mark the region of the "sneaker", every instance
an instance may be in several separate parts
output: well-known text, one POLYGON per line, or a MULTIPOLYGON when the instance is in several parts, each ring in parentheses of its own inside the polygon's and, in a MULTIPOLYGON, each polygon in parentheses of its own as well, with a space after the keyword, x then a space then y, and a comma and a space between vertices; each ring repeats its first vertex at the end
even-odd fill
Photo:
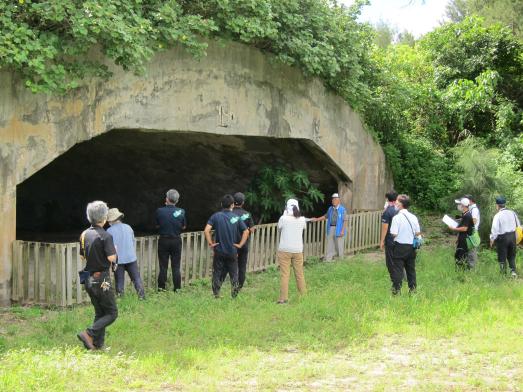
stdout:
POLYGON ((402 291, 398 289, 394 289, 394 287, 391 291, 392 295, 395 296, 399 295, 401 292, 402 291))
POLYGON ((517 273, 513 270, 511 273, 511 277, 515 279, 517 278, 517 273))
POLYGON ((288 304, 288 300, 279 300, 278 299, 277 304, 281 305, 286 304, 288 304))

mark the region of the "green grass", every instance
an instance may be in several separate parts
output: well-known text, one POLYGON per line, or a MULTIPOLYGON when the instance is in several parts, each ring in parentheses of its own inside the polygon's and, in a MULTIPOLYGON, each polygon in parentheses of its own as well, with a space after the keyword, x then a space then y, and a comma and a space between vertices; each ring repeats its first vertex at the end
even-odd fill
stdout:
POLYGON ((478 268, 470 273, 458 273, 454 270, 452 249, 440 247, 420 251, 418 262, 418 294, 392 297, 387 273, 381 256, 374 253, 363 254, 332 264, 310 263, 305 271, 310 294, 300 299, 293 284, 289 306, 277 306, 279 276, 276 270, 248 276, 247 286, 235 300, 228 297, 228 284, 223 289, 224 298, 216 301, 211 295, 210 282, 204 281, 183 289, 181 293, 149 293, 147 301, 138 301, 133 292, 119 301, 119 318, 108 330, 106 342, 109 347, 105 352, 89 353, 81 348, 75 334, 89 324, 93 314, 90 305, 62 311, 34 308, 14 308, 0 315, 0 391, 50 390, 69 391, 99 390, 104 391, 137 390, 415 390, 520 390, 523 386, 523 281, 503 278, 498 273, 494 252, 482 251, 478 268))

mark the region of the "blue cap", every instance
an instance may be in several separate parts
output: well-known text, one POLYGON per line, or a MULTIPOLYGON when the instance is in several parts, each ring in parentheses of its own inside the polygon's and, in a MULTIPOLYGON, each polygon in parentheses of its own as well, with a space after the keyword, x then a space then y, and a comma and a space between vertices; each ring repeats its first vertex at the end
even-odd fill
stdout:
POLYGON ((494 200, 496 200, 496 204, 499 205, 505 205, 506 203, 506 198, 503 196, 499 196, 494 200))

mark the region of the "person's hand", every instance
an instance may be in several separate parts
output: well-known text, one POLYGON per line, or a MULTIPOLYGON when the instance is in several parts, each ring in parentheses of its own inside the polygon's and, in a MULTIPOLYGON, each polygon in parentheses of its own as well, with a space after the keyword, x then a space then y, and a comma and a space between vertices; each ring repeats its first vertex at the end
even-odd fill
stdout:
POLYGON ((344 230, 342 230, 340 234, 341 235, 336 236, 339 238, 343 237, 345 233, 344 234, 344 230))
POLYGON ((216 242, 212 242, 214 243, 209 244, 209 247, 214 248, 220 244, 216 242))
POLYGON ((243 247, 239 245, 241 244, 234 244, 232 245, 238 249, 241 249, 243 247))
POLYGON ((380 243, 380 249, 383 250, 384 250, 384 243, 382 240, 380 243))
POLYGON ((490 242, 490 247, 492 248, 494 244, 494 242, 492 239, 490 242))

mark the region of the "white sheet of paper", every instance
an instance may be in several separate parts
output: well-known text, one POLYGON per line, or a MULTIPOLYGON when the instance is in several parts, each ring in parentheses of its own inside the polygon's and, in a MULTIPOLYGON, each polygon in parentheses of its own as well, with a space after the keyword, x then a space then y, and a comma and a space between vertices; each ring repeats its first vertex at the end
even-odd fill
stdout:
POLYGON ((452 228, 456 228, 458 225, 458 223, 447 215, 444 215, 444 216, 442 219, 443 222, 448 226, 452 228))

